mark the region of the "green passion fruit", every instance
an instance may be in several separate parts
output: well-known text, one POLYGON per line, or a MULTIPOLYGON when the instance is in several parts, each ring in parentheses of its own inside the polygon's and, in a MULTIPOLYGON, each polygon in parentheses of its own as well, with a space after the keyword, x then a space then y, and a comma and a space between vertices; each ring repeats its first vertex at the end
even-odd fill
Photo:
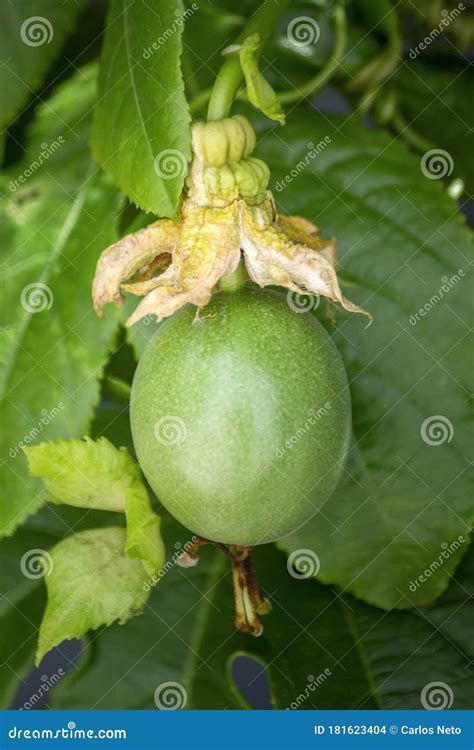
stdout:
POLYGON ((133 384, 131 400, 131 426, 136 453, 143 472, 160 501, 183 524, 201 537, 226 544, 248 546, 271 542, 290 534, 311 518, 331 494, 340 476, 350 436, 350 396, 344 367, 338 351, 322 326, 311 314, 298 313, 289 308, 286 297, 276 292, 246 289, 216 294, 198 319, 194 308, 187 307, 160 325, 139 361, 133 384))

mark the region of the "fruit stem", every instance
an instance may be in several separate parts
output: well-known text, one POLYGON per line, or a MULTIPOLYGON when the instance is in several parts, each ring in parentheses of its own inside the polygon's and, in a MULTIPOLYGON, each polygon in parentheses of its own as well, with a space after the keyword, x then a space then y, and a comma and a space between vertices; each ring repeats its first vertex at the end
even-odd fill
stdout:
POLYGON ((271 610, 271 604, 262 597, 251 559, 251 548, 234 545, 227 545, 200 537, 197 539, 177 561, 177 564, 183 567, 191 567, 197 564, 199 551, 202 546, 209 544, 217 548, 231 560, 231 566, 234 592, 235 608, 235 627, 242 632, 251 634, 257 637, 263 633, 263 627, 258 616, 268 614, 271 610))
POLYGON ((234 558, 231 562, 234 589, 235 607, 235 625, 237 629, 243 632, 249 633, 257 637, 261 635, 263 631, 263 627, 259 620, 249 587, 243 562, 234 558))

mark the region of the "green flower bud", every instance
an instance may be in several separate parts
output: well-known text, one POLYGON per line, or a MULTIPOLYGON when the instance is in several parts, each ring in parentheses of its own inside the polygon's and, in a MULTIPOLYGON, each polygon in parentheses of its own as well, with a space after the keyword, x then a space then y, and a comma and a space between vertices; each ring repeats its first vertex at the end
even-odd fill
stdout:
POLYGON ((207 123, 196 123, 193 127, 193 147, 196 154, 207 166, 220 167, 229 162, 239 162, 250 154, 255 146, 256 137, 252 127, 246 118, 239 115, 207 123))

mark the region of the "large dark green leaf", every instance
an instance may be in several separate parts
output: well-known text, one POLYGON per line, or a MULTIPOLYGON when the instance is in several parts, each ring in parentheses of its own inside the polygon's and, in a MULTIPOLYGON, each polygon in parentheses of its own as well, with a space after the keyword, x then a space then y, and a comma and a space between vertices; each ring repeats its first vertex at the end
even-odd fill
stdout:
POLYGON ((316 518, 282 544, 287 550, 310 548, 320 557, 319 580, 339 585, 367 601, 383 607, 403 607, 431 602, 444 590, 468 543, 473 507, 467 471, 470 448, 467 401, 472 370, 472 351, 467 344, 471 311, 467 277, 471 255, 471 236, 441 182, 424 176, 419 161, 403 143, 378 131, 366 131, 349 120, 320 120, 308 114, 278 133, 262 135, 260 153, 272 169, 273 184, 284 187, 274 193, 282 210, 302 214, 321 227, 324 236, 336 236, 340 251, 343 283, 350 298, 371 312, 375 322, 367 330, 359 317, 339 313, 337 327, 327 325, 346 362, 352 396, 354 443, 339 487, 316 518), (308 156, 308 140, 318 144, 326 135, 331 142, 315 156, 308 156), (418 577, 433 565, 422 583, 418 577))
POLYGON ((474 132, 472 126, 472 115, 471 96, 474 76, 467 63, 442 67, 429 66, 422 61, 410 62, 400 69, 393 81, 399 99, 401 111, 413 129, 431 141, 434 147, 446 149, 453 162, 446 161, 446 175, 452 171, 453 177, 460 176, 465 180, 467 188, 471 195, 474 193, 474 132))
POLYGON ((76 20, 77 15, 83 4, 83 0, 67 0, 61 3, 52 3, 48 0, 22 0, 22 2, 3 3, 0 36, 2 55, 0 70, 0 89, 2 93, 0 108, 0 126, 8 125, 42 82, 50 65, 61 49, 76 20))
POLYGON ((111 182, 98 172, 88 150, 89 114, 94 95, 94 71, 86 70, 58 89, 54 97, 38 109, 38 116, 31 129, 29 146, 22 163, 13 169, 3 184, 5 192, 0 209, 3 215, 2 278, 6 281, 1 306, 3 328, 0 343, 1 452, 2 462, 1 475, 0 532, 8 534, 43 502, 39 482, 28 477, 21 445, 48 439, 83 436, 99 396, 98 378, 112 344, 117 320, 112 310, 103 321, 97 319, 92 308, 90 289, 98 254, 115 238, 114 224, 119 208, 119 198, 111 182))
POLYGON ((9 708, 22 679, 32 667, 38 640, 38 633, 46 601, 46 592, 39 563, 41 555, 66 535, 84 529, 123 523, 122 514, 92 513, 77 509, 64 507, 59 508, 49 505, 27 521, 26 527, 18 530, 14 536, 0 540, 0 708, 9 708))
POLYGON ((93 145, 97 158, 113 176, 116 182, 132 201, 145 210, 161 216, 174 216, 183 186, 190 154, 190 134, 189 117, 180 67, 181 42, 184 8, 182 0, 112 0, 105 38, 99 81, 99 98, 94 121, 93 145))
MULTIPOLYGON (((338 594, 312 580, 296 580, 289 575, 283 555, 268 545, 256 554, 257 571, 262 585, 274 608, 265 619, 265 631, 259 639, 237 633, 232 626, 232 597, 227 560, 216 551, 206 550, 196 568, 183 570, 172 565, 151 597, 143 615, 122 625, 93 633, 77 673, 64 681, 55 692, 54 706, 62 709, 79 708, 84 709, 155 708, 155 701, 174 698, 188 708, 213 709, 248 707, 231 679, 231 664, 237 655, 247 654, 258 660, 269 676, 274 708, 422 708, 421 691, 432 682, 445 682, 448 697, 453 694, 453 708, 468 708, 473 675, 469 671, 469 654, 473 648, 466 635, 472 613, 467 602, 466 582, 462 570, 458 581, 435 607, 426 610, 387 613, 338 594)), ((168 530, 168 549, 173 541, 185 542, 189 537, 173 524, 168 530)))

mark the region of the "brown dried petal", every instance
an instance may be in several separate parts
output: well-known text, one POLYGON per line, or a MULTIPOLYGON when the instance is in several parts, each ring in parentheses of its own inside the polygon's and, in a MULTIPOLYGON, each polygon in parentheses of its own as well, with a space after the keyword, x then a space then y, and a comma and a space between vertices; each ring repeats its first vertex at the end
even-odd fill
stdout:
POLYGON ((280 229, 277 222, 269 222, 271 208, 267 200, 266 204, 256 207, 248 206, 242 202, 240 214, 241 228, 241 237, 247 271, 251 279, 262 287, 274 284, 283 286, 293 291, 321 295, 341 304, 348 311, 370 315, 344 297, 340 289, 335 267, 334 243, 324 243, 323 251, 317 250, 309 245, 295 242, 280 229))
MULTIPOLYGON (((235 202, 227 207, 219 208, 210 208, 197 206, 188 202, 183 205, 183 219, 180 241, 173 254, 172 264, 163 275, 153 280, 155 288, 144 298, 127 322, 129 326, 146 316, 153 315, 159 320, 169 316, 176 310, 190 302, 200 308, 208 303, 215 288, 221 278, 233 272, 240 261, 240 245, 238 219, 238 206, 235 202)), ((149 286, 135 285, 125 285, 125 289, 139 293, 149 286)))
POLYGON ((104 306, 109 303, 121 304, 122 298, 120 291, 121 283, 130 277, 160 254, 171 254, 176 246, 180 235, 180 227, 171 220, 163 219, 135 233, 128 235, 102 252, 98 262, 92 288, 93 303, 97 314, 101 315, 104 306))

